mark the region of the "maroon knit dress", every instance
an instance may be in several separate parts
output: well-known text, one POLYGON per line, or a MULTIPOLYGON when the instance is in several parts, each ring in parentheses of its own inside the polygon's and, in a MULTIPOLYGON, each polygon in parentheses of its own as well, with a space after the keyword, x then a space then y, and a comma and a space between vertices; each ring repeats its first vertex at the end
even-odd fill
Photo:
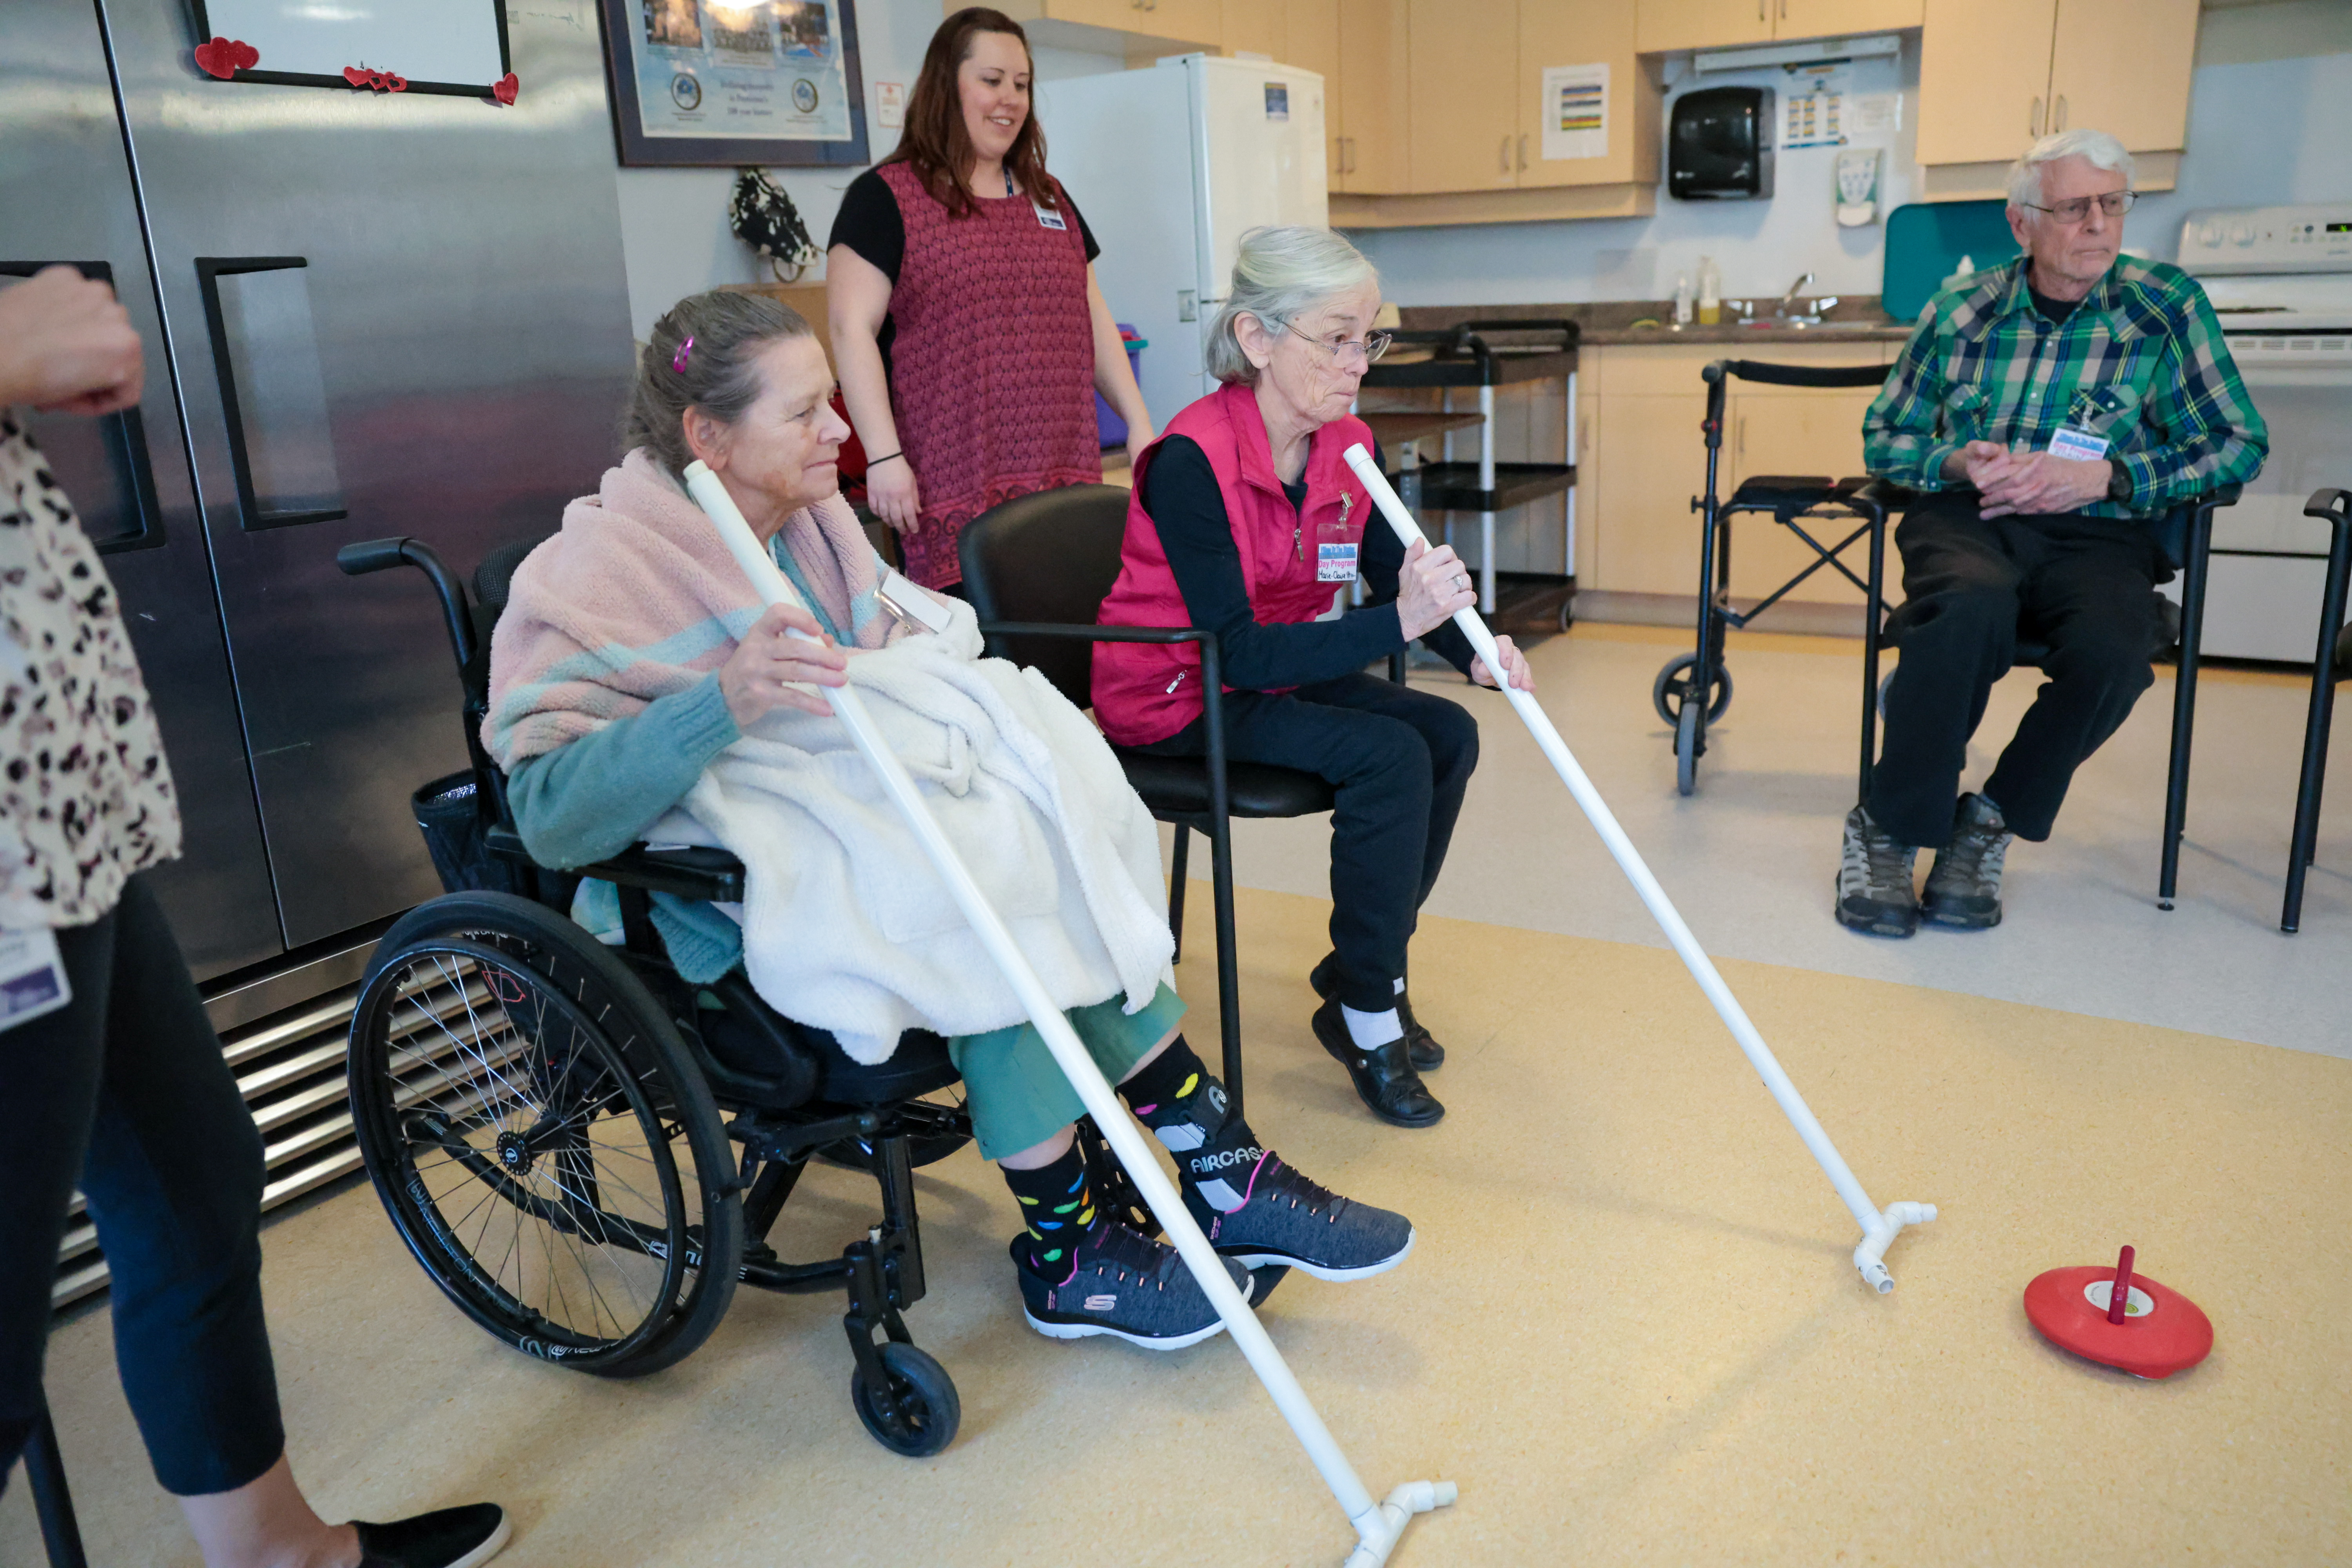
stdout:
POLYGON ((892 399, 898 437, 919 486, 921 505, 917 527, 902 537, 907 575, 927 588, 959 583, 958 534, 974 516, 1008 499, 1052 488, 1100 480, 1102 471, 1094 387, 1094 354, 1083 236, 1066 204, 1057 215, 1065 227, 1047 227, 1027 195, 975 199, 976 213, 958 218, 929 193, 910 164, 898 163, 878 169, 897 200, 906 230, 903 261, 890 298, 892 399))

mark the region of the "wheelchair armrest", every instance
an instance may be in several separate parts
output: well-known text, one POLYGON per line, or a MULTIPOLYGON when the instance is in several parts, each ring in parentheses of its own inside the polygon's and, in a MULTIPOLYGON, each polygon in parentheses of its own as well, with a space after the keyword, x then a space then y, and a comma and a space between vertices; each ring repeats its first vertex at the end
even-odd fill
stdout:
POLYGON ((2304 509, 2304 515, 2331 522, 2340 529, 2348 521, 2352 521, 2352 490, 2323 487, 2311 493, 2304 509))
POLYGON ((979 629, 985 637, 1036 636, 1081 638, 1089 641, 1160 644, 1211 641, 1213 632, 1195 627, 1155 627, 1067 623, 991 622, 980 624, 979 629))
POLYGON ((738 858, 724 848, 696 847, 654 849, 636 845, 609 859, 577 868, 580 875, 693 900, 737 902, 745 898, 744 868, 738 858))
POLYGON ((1839 488, 1843 498, 1860 503, 1874 506, 1886 512, 1897 511, 1916 503, 1919 494, 1891 480, 1874 476, 1842 479, 1839 488))

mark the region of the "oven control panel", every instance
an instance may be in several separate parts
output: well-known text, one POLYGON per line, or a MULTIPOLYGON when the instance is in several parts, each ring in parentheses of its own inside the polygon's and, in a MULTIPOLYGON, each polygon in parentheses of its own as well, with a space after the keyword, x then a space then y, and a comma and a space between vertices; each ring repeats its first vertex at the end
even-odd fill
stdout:
POLYGON ((2183 222, 2179 252, 2179 264, 2191 274, 2210 275, 2352 271, 2352 202, 2229 209, 2208 209, 2191 213, 2183 222))

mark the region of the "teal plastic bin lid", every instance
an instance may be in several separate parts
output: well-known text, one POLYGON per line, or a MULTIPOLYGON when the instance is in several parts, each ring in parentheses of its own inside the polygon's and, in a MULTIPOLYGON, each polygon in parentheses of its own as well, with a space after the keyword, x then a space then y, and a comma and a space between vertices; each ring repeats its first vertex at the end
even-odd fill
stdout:
POLYGON ((1958 202, 1906 204, 1893 210, 1887 216, 1882 307, 1897 321, 1913 321, 1965 258, 1979 270, 1998 266, 2021 253, 2008 225, 2003 200, 1958 202))

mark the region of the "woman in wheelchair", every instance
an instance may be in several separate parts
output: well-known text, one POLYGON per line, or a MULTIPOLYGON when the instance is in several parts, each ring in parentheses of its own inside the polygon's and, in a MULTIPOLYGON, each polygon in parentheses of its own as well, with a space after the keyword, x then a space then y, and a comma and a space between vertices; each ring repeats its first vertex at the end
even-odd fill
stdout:
MULTIPOLYGON (((736 908, 656 898, 654 920, 683 979, 708 986, 741 963, 780 1012, 828 1027, 859 1060, 887 1055, 898 1029, 855 1026, 874 1016, 939 1028, 963 1079, 981 1153, 1000 1164, 1026 1224, 1011 1248, 1028 1322, 1055 1339, 1110 1334, 1155 1350, 1197 1343, 1223 1325, 1171 1248, 1097 1211, 1073 1131, 1083 1107, 1016 1003, 982 1019, 989 997, 1010 998, 811 688, 858 682, 886 712, 961 715, 963 761, 908 753, 943 816, 985 886, 1019 884, 1007 914, 1050 987, 1079 1003, 1066 1016, 1108 1079, 1178 1161, 1183 1198, 1246 1295, 1249 1268, 1286 1264, 1328 1280, 1364 1278, 1401 1263, 1413 1239, 1405 1217, 1328 1194, 1267 1151, 1181 1036, 1164 921, 1122 919, 1159 899, 1157 836, 1093 728, 1038 680, 981 670, 971 609, 915 587, 883 565, 837 492, 835 457, 848 429, 828 406, 834 382, 819 342, 788 307, 753 296, 713 292, 686 299, 657 323, 635 379, 624 459, 518 570, 493 641, 486 742, 506 773, 515 822, 534 860, 551 868, 586 867, 649 837, 716 836, 747 862, 747 900, 736 908), (764 611, 677 476, 697 458, 717 475, 809 606, 764 611), (982 796, 1004 777, 1029 780, 1028 805, 1002 836, 973 833, 952 795, 982 796), (992 730, 969 714, 1010 689, 992 730)), ((593 930, 609 887, 589 882, 574 910, 593 930)), ((892 731, 894 742, 941 732, 928 721, 892 731)))

